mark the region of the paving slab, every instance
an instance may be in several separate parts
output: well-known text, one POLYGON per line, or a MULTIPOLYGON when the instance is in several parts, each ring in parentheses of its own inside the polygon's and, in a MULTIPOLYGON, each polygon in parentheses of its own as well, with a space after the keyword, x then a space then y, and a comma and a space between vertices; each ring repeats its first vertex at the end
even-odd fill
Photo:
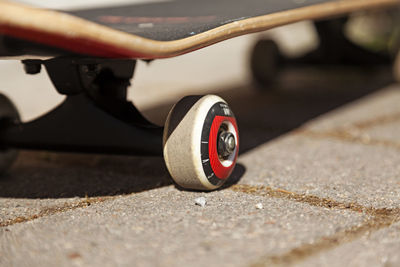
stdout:
POLYGON ((254 259, 262 256, 276 254, 322 237, 331 235, 344 229, 362 224, 370 216, 365 214, 343 209, 330 209, 298 202, 227 190, 208 193, 179 191, 173 185, 140 193, 122 196, 89 206, 47 216, 25 223, 2 228, 1 249, 4 255, 2 259, 4 265, 15 266, 64 266, 74 264, 81 266, 127 266, 133 263, 137 266, 233 266, 245 266, 254 259), (208 200, 205 207, 195 206, 195 198, 203 196, 208 200), (260 203, 264 206, 261 210, 255 206, 260 203))
MULTIPOLYGON (((334 199, 344 202, 356 202, 366 206, 395 208, 399 206, 400 192, 399 148, 396 130, 400 124, 398 117, 400 111, 398 101, 400 96, 399 85, 392 85, 329 112, 310 121, 287 133, 281 132, 281 136, 251 150, 249 154, 245 153, 239 161, 247 170, 239 183, 268 185, 274 187, 283 188, 301 193, 311 194, 334 199)), ((312 114, 312 109, 303 108, 306 103, 300 99, 299 104, 305 111, 312 114)), ((258 136, 257 131, 252 131, 251 134, 258 136)))
POLYGON ((0 179, 0 225, 5 225, 11 222, 23 221, 41 214, 51 212, 55 209, 61 209, 78 206, 87 198, 104 197, 127 193, 137 192, 171 184, 172 182, 166 171, 162 158, 148 158, 96 155, 71 154, 23 151, 9 173, 0 179))
MULTIPOLYGON (((375 127, 393 122, 398 124, 400 113, 399 105, 400 97, 400 89, 399 85, 394 84, 360 99, 352 102, 319 118, 309 121, 304 127, 309 130, 318 131, 341 130, 356 134, 366 130, 370 127, 375 127)), ((389 134, 391 131, 387 131, 389 134)))
POLYGON ((387 146, 390 146, 392 143, 392 147, 396 147, 400 149, 400 125, 399 120, 400 122, 400 115, 397 119, 398 114, 394 114, 391 118, 392 122, 387 122, 377 127, 371 127, 361 132, 361 137, 367 142, 371 142, 375 140, 378 141, 387 142, 387 146))
POLYGON ((25 221, 29 218, 33 218, 38 215, 42 214, 48 210, 52 210, 67 206, 76 204, 81 200, 77 199, 47 199, 31 201, 31 200, 20 199, 0 198, 0 227, 3 227, 7 225, 12 224, 16 222, 21 222, 25 221))
POLYGON ((269 143, 259 147, 248 154, 242 156, 239 162, 247 169, 239 183, 258 185, 265 185, 273 187, 282 188, 299 193, 310 194, 333 199, 348 203, 356 202, 362 205, 380 208, 384 207, 391 208, 400 207, 400 154, 398 150, 379 146, 370 146, 327 138, 322 139, 299 135, 284 136, 269 143))
POLYGON ((359 239, 336 248, 325 252, 308 259, 298 264, 298 266, 373 266, 392 267, 400 265, 400 257, 399 253, 400 249, 400 223, 395 223, 389 227, 370 234, 366 234, 359 239))

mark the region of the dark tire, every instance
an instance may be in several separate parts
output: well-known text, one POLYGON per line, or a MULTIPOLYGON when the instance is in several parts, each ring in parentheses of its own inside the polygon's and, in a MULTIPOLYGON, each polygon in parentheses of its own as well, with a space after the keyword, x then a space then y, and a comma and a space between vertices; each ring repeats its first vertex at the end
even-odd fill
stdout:
POLYGON ((252 51, 250 61, 250 67, 254 82, 261 88, 267 88, 276 81, 282 59, 278 46, 273 40, 267 39, 262 39, 257 42, 252 51))
MULTIPOLYGON (((19 112, 9 98, 2 94, 0 94, 0 130, 6 126, 11 123, 18 123, 20 120, 19 112)), ((15 161, 18 155, 18 151, 14 149, 8 149, 0 146, 0 174, 5 173, 15 161)))

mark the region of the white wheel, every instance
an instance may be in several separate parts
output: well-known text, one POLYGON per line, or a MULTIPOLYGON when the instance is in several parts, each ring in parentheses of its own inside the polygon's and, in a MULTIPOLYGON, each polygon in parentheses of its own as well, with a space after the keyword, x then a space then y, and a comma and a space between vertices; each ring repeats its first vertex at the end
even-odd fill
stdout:
POLYGON ((232 112, 226 102, 220 97, 213 95, 207 95, 205 96, 189 96, 182 99, 172 108, 167 118, 164 130, 163 143, 163 149, 166 165, 174 181, 181 186, 188 189, 211 190, 218 188, 228 179, 235 166, 239 148, 239 135, 236 120, 232 112))
MULTIPOLYGON (((19 122, 20 118, 18 111, 11 101, 7 97, 0 93, 0 129, 10 123, 19 122)), ((12 149, 2 148, 0 143, 0 174, 6 172, 13 163, 17 157, 19 151, 12 149)))

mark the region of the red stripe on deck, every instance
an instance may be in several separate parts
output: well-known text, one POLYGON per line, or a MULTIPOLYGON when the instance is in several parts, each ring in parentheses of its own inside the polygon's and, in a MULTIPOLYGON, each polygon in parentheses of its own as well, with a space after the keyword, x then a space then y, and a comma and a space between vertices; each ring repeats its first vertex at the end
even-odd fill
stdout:
POLYGON ((113 58, 153 58, 143 54, 100 42, 80 37, 67 37, 63 35, 44 32, 41 31, 5 25, 0 25, 0 33, 17 38, 62 49, 76 53, 91 56, 113 58))

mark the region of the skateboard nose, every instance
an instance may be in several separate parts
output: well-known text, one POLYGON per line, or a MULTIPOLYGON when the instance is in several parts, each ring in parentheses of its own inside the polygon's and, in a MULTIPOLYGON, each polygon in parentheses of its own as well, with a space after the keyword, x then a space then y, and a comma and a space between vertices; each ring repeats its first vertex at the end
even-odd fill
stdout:
POLYGON ((218 152, 219 156, 223 159, 227 159, 235 150, 236 146, 236 143, 235 138, 233 134, 225 130, 224 130, 219 133, 217 146, 218 148, 218 152))

